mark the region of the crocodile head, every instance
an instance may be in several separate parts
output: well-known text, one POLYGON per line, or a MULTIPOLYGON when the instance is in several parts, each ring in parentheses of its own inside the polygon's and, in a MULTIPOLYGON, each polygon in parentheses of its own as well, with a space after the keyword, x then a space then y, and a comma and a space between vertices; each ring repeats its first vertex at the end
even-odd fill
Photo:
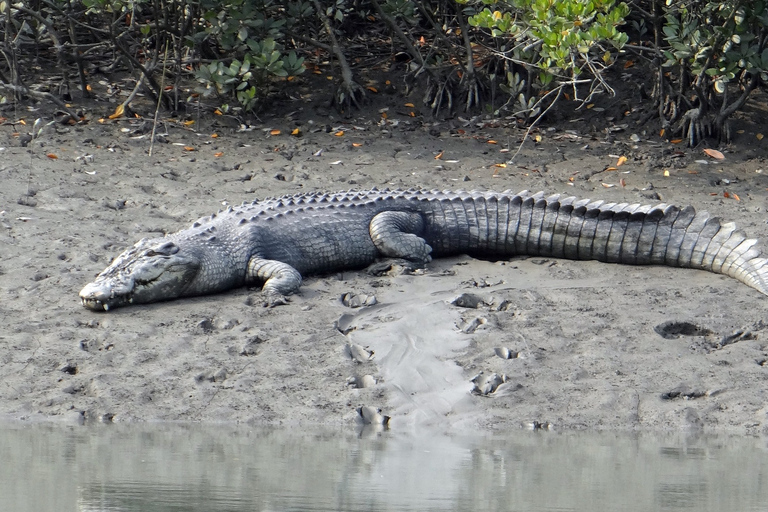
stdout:
POLYGON ((166 239, 143 239, 121 254, 102 272, 90 283, 83 288, 80 293, 83 306, 96 311, 106 311, 123 305, 152 302, 180 297, 189 289, 201 266, 197 258, 180 250, 178 245, 166 239))

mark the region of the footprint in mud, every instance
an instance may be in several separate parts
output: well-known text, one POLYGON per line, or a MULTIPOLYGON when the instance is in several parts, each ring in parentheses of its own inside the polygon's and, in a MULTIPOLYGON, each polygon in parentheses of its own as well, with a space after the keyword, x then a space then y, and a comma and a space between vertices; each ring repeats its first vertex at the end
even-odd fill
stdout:
POLYGON ((654 327, 654 331, 665 339, 677 339, 683 336, 708 336, 716 334, 709 329, 702 327, 686 321, 675 321, 673 320, 664 322, 654 327))

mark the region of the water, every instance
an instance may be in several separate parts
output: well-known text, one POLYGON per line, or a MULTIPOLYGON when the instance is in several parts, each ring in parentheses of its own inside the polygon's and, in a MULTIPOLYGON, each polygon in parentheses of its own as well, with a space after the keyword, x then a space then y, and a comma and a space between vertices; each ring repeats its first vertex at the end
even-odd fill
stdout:
POLYGON ((302 429, 270 430, 228 426, 126 425, 72 426, 0 424, 0 511, 176 512, 295 511, 307 510, 356 511, 504 510, 509 511, 719 511, 744 512, 763 510, 768 502, 768 438, 667 436, 594 433, 589 434, 517 431, 508 435, 449 436, 412 433, 302 429))

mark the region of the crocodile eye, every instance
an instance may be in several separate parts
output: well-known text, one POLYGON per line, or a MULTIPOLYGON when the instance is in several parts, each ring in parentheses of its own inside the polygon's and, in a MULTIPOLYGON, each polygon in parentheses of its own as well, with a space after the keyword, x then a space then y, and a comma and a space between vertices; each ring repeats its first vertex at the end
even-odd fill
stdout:
POLYGON ((172 242, 167 242, 159 246, 148 249, 145 253, 146 256, 169 256, 175 254, 179 251, 179 247, 172 242))

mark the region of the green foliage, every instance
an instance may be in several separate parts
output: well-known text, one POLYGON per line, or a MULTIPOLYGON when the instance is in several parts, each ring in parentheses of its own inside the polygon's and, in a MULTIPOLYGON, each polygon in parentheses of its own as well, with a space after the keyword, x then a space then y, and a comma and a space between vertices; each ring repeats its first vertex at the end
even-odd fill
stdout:
POLYGON ((768 26, 768 11, 765 0, 751 1, 731 1, 725 2, 711 1, 693 5, 681 2, 668 4, 665 8, 663 35, 669 46, 663 53, 665 58, 664 67, 680 67, 696 77, 698 84, 707 88, 712 87, 716 93, 722 94, 730 81, 745 79, 743 72, 759 74, 763 80, 768 80, 768 49, 760 35, 768 26))
POLYGON ((201 84, 199 89, 206 97, 215 94, 225 100, 235 99, 246 112, 254 109, 267 93, 269 81, 274 77, 284 78, 301 74, 304 70, 304 59, 292 51, 286 53, 278 41, 284 38, 283 28, 290 22, 296 23, 297 19, 285 15, 286 10, 296 16, 307 16, 313 12, 308 2, 289 2, 287 8, 283 8, 282 4, 269 0, 202 0, 204 29, 188 38, 188 45, 194 48, 204 44, 213 45, 217 53, 225 56, 199 68, 195 76, 201 84))
POLYGON ((537 102, 522 93, 530 85, 544 89, 580 82, 592 82, 591 90, 597 90, 604 82, 600 74, 615 58, 615 54, 627 43, 628 37, 620 28, 630 11, 626 3, 609 0, 458 0, 476 10, 469 18, 470 25, 487 30, 499 43, 499 49, 514 63, 536 73, 531 74, 536 80, 536 84, 526 84, 523 77, 511 71, 507 73, 507 83, 501 88, 516 100, 519 111, 534 115, 538 113, 537 102))
POLYGON ((613 0, 482 0, 482 4, 492 4, 497 9, 492 11, 487 7, 470 18, 470 25, 490 29, 493 37, 508 37, 519 43, 536 46, 536 59, 535 63, 544 74, 566 74, 577 76, 581 73, 584 61, 591 58, 590 53, 597 49, 601 50, 600 59, 609 60, 599 43, 608 42, 616 49, 622 48, 627 41, 627 35, 618 29, 629 12, 627 5, 613 0))

